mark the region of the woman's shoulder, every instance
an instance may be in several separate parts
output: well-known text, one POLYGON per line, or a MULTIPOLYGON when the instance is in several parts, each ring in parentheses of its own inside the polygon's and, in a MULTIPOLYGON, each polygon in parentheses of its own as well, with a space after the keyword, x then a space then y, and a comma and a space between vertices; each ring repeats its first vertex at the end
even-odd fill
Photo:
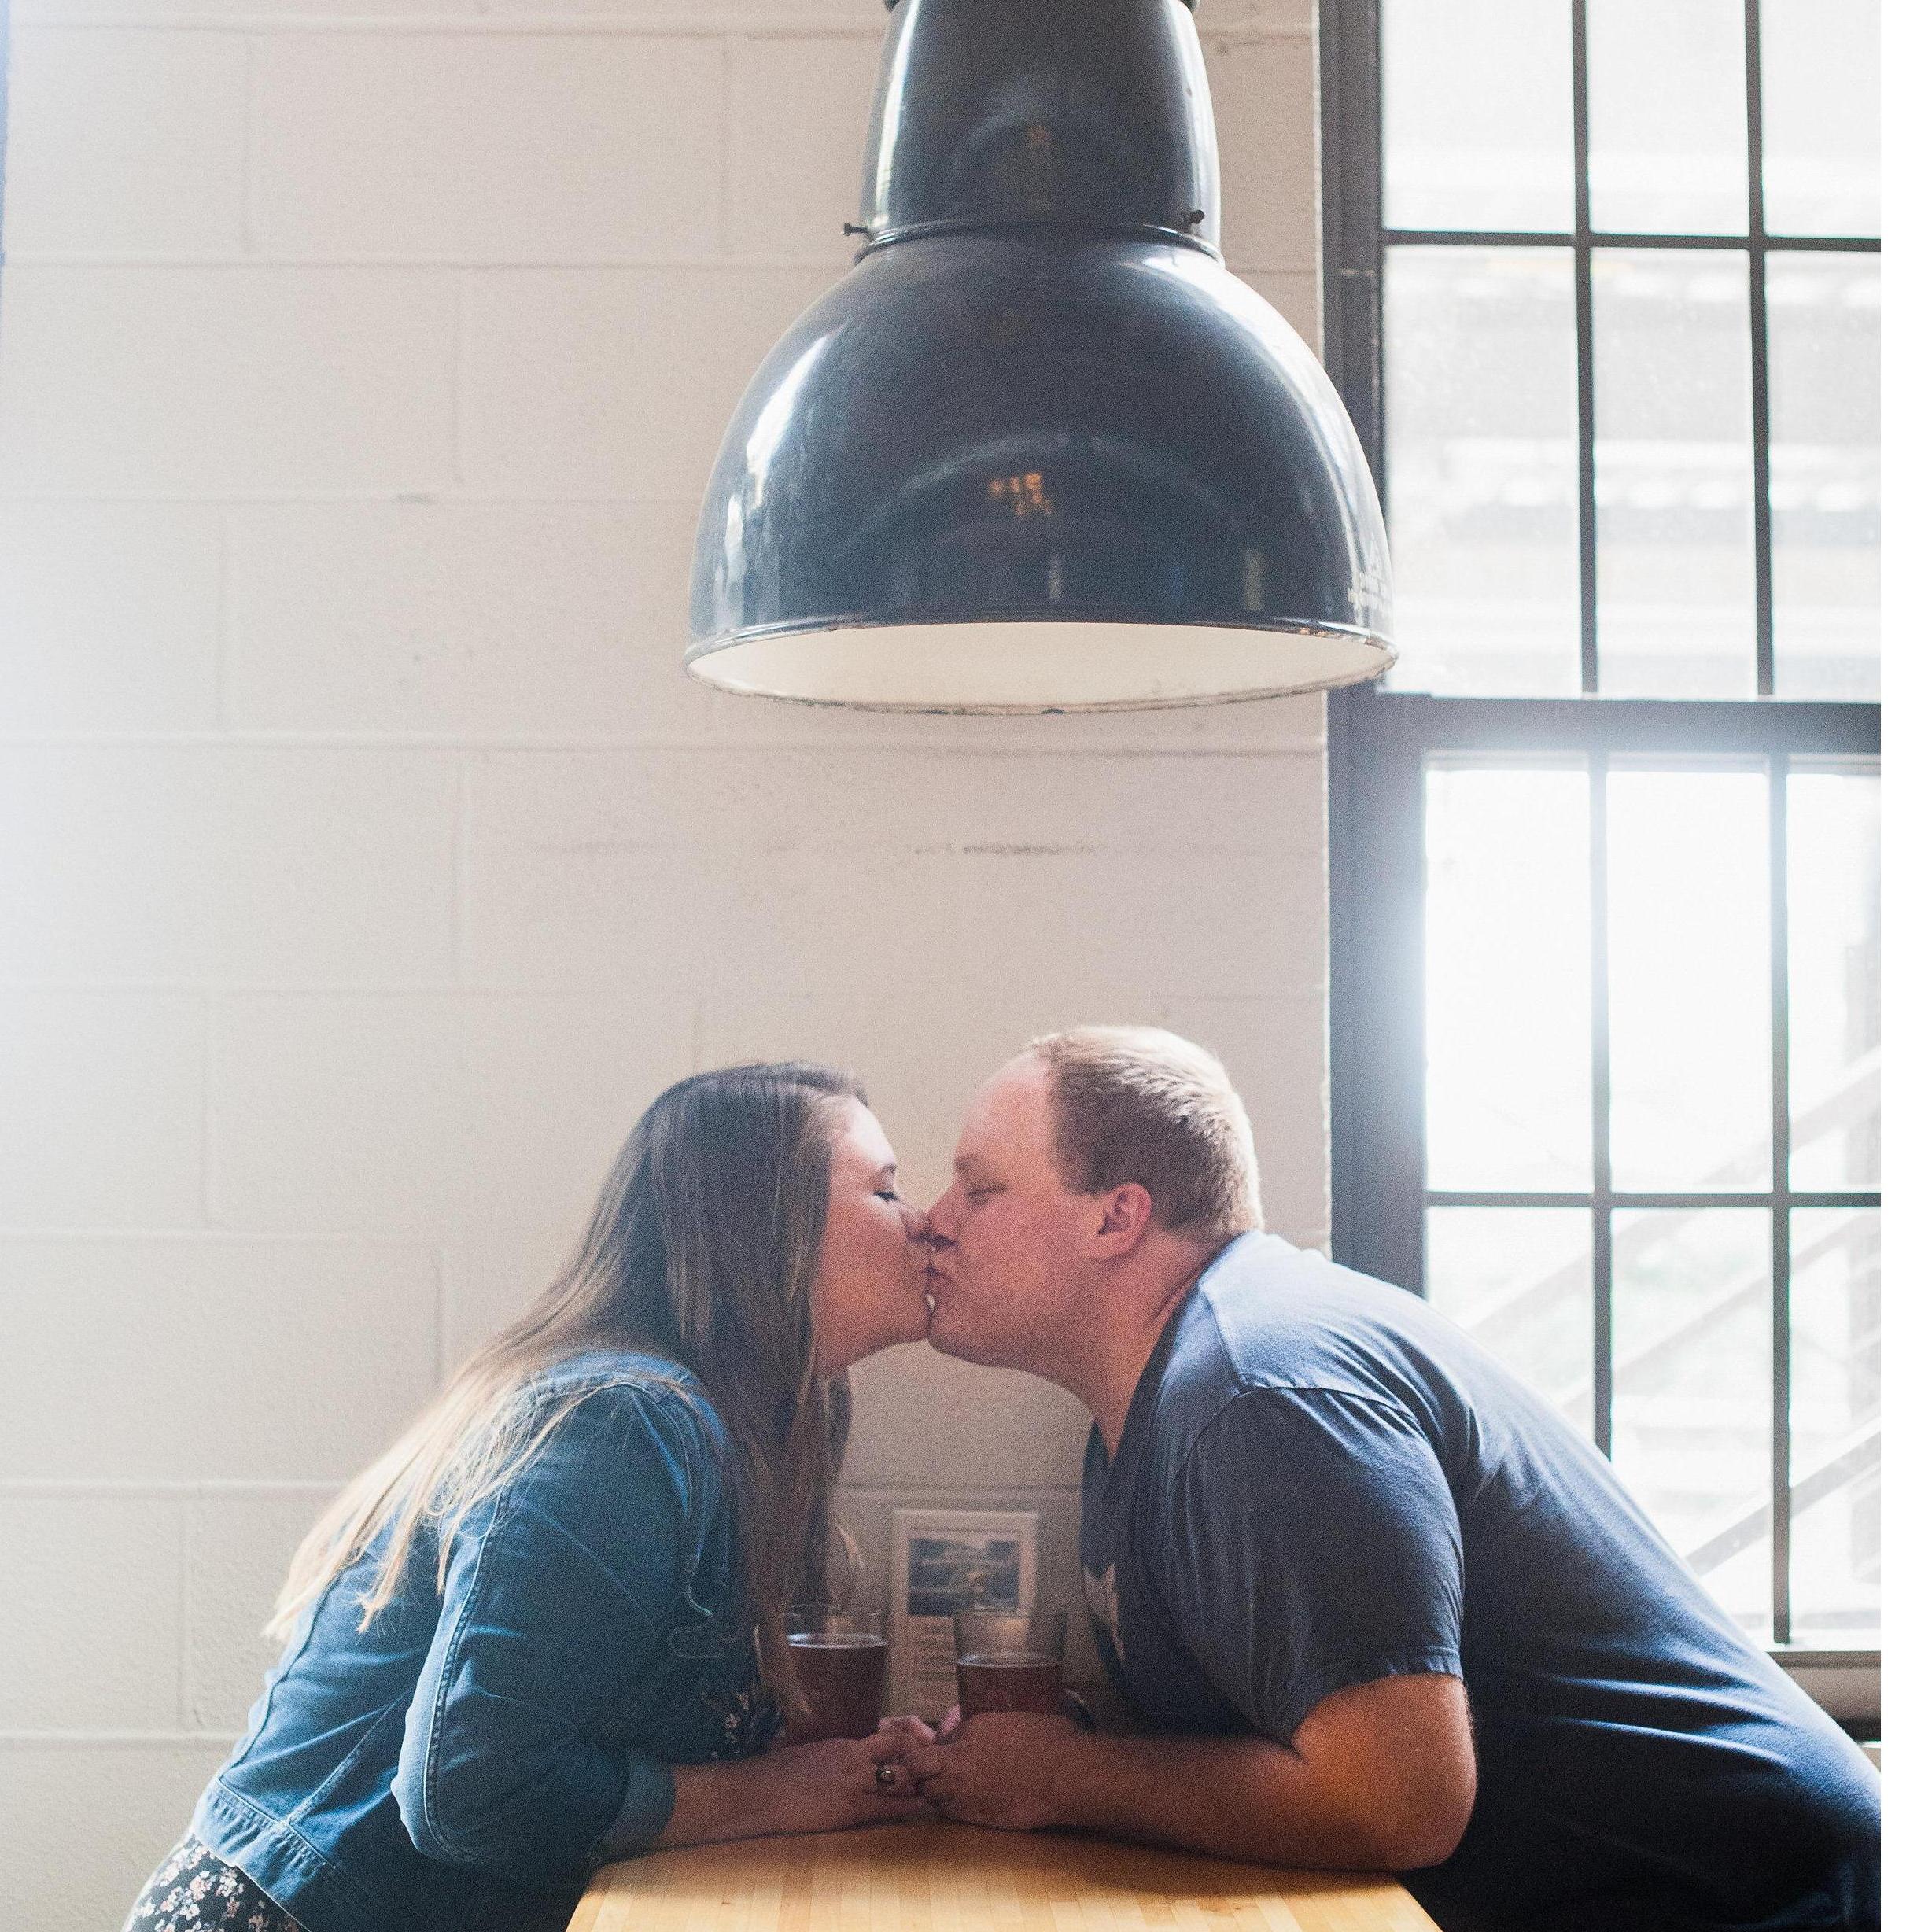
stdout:
POLYGON ((545 1366, 530 1377, 524 1396, 539 1415, 563 1407, 585 1428, 629 1423, 659 1440, 707 1457, 723 1449, 726 1439, 723 1422, 698 1377, 687 1365, 651 1351, 599 1346, 577 1351, 545 1366))
POLYGON ((664 1384, 697 1388, 699 1379, 689 1366, 669 1355, 647 1348, 610 1344, 587 1344, 548 1362, 534 1371, 532 1384, 562 1390, 577 1388, 588 1382, 653 1388, 664 1384))

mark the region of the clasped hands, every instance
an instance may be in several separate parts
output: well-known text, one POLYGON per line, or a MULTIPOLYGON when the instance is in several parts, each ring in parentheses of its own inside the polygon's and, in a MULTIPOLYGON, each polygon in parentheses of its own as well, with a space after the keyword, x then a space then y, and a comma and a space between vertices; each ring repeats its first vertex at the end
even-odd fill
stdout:
POLYGON ((900 1764, 916 1783, 920 1808, 957 1822, 1007 1830, 1038 1830, 1062 1822, 1059 1799, 1067 1788, 1066 1748, 1082 1735, 1080 1727, 1067 1716, 986 1712, 963 1721, 956 1705, 936 1731, 916 1716, 885 1720, 880 1731, 902 1739, 903 1749, 890 1761, 900 1764))

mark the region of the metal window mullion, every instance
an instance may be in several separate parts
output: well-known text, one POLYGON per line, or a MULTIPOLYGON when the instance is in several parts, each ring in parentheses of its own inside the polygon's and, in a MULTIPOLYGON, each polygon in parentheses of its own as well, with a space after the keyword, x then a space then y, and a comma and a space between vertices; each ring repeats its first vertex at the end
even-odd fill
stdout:
MULTIPOLYGON (((1789 756, 1778 749, 1768 760, 1768 886, 1770 933, 1771 1235, 1770 1325, 1772 1391, 1770 1549, 1772 1642, 1786 1644, 1791 1639, 1791 1407, 1790 1007, 1787 830, 1789 756)), ((1761 697, 1771 697, 1775 688, 1771 486, 1767 248, 1764 207, 1761 0, 1743 0, 1749 242, 1749 317, 1753 427, 1753 515, 1757 688, 1761 697)))
POLYGON ((1379 909, 1378 950, 1392 973, 1384 1009, 1373 1016, 1376 1051, 1383 1056, 1386 1137, 1376 1152, 1373 1185, 1382 1211, 1373 1239, 1378 1265, 1371 1271, 1418 1294, 1426 1294, 1428 1126, 1427 1122, 1427 957, 1428 835, 1426 758, 1417 747, 1384 743, 1376 749, 1392 753, 1396 783, 1386 795, 1388 809, 1377 831, 1382 862, 1395 888, 1392 902, 1379 909))
MULTIPOLYGON (((1392 228, 1384 230, 1384 240, 1391 245, 1502 248, 1566 247, 1573 241, 1573 233, 1565 230, 1418 229, 1392 228)), ((1594 248, 1667 252, 1734 252, 1749 245, 1749 230, 1731 234, 1695 234, 1665 231, 1642 232, 1591 230, 1590 239, 1594 248)), ((1880 242, 1873 237, 1792 235, 1766 239, 1766 248, 1790 253, 1879 253, 1880 242)))
POLYGON ((1591 798, 1591 949, 1592 1213, 1592 1349, 1593 1439, 1606 1456, 1612 1451, 1613 1333, 1610 1123, 1607 754, 1598 747, 1588 755, 1591 798))
POLYGON ((1773 636, 1766 236, 1764 206, 1761 68, 1759 0, 1745 0, 1745 72, 1749 235, 1748 301, 1753 426, 1753 514, 1757 690, 1761 697, 1773 695, 1775 677, 1773 636))
POLYGON ((1323 360, 1350 414, 1378 489, 1386 491, 1382 457, 1382 142, 1379 6, 1361 6, 1355 0, 1319 0, 1318 24, 1322 120, 1323 301, 1323 360))
POLYGON ((1792 1506, 1791 1396, 1790 1010, 1787 805, 1789 758, 1778 751, 1768 761, 1768 872, 1770 942, 1772 1266, 1770 1318, 1772 1365, 1771 1550, 1773 1642, 1789 1643, 1791 1632, 1790 1543, 1792 1506))
MULTIPOLYGON (((1385 1067, 1373 1054, 1375 990, 1363 988, 1361 962, 1376 960, 1373 912, 1403 888, 1380 872, 1381 849, 1357 828, 1377 823, 1375 771, 1355 772, 1358 742, 1377 737, 1369 708, 1381 700, 1373 688, 1331 692, 1327 701, 1330 882, 1331 1200, 1333 1254, 1350 1266, 1375 1267, 1369 1239, 1377 1224, 1374 1152, 1392 1123, 1398 1133, 1412 1124, 1381 1085, 1385 1067)), ((1323 358, 1352 420, 1379 492, 1387 494, 1382 449, 1381 118, 1378 0, 1318 0, 1322 192, 1323 358)))
MULTIPOLYGON (((1746 1208, 1768 1211, 1780 1204, 1796 1209, 1876 1209, 1881 1204, 1878 1190, 1612 1190, 1608 1193, 1611 1211, 1674 1211, 1685 1210, 1746 1208)), ((1424 1196, 1426 1206, 1490 1208, 1590 1208, 1597 1198, 1594 1193, 1579 1190, 1524 1189, 1431 1189, 1424 1196)))
POLYGON ((1576 348, 1580 689, 1592 695, 1599 688, 1597 603, 1597 547, 1595 463, 1593 256, 1589 209, 1587 0, 1572 0, 1573 183, 1573 254, 1576 348))
MULTIPOLYGON (((1607 753, 1594 745, 1587 755, 1591 798, 1591 900, 1592 1225, 1592 1433, 1597 1446, 1607 1457, 1613 1447, 1613 1316, 1610 1147, 1607 753)), ((1598 691, 1598 571, 1595 460, 1594 293, 1589 180, 1587 0, 1572 0, 1573 211, 1578 440, 1578 523, 1580 688, 1587 695, 1598 691)))

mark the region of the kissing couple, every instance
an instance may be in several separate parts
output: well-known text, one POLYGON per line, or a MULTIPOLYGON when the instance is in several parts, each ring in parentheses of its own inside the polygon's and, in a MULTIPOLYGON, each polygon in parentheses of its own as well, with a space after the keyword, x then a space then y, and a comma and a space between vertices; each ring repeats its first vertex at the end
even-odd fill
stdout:
POLYGON ((978 1091, 961 1123, 950 1185, 926 1209, 901 1198, 893 1148, 852 1075, 802 1062, 699 1073, 653 1101, 620 1152, 573 1257, 528 1311, 465 1362, 423 1415, 329 1506, 297 1552, 269 1631, 284 1646, 242 1739, 132 1909, 130 1932, 559 1932, 599 1864, 710 1839, 831 1831, 926 1813, 1008 1830, 1068 1827, 1285 1866, 1398 1871, 1448 1932, 1716 1932, 1877 1926, 1878 1779, 1861 1753, 1714 1603, 1588 1442, 1421 1299, 1265 1233, 1249 1120, 1220 1063, 1200 1047, 1152 1027, 1086 1027, 1033 1041, 978 1091), (1109 1735, 1067 1715, 988 1712, 942 1729, 895 1716, 868 1739, 817 1739, 786 1639, 787 1606, 828 1595, 842 1543, 832 1512, 857 1361, 917 1339, 966 1362, 1026 1370, 1071 1392, 1089 1409, 1080 1556, 1097 1645, 1134 1728, 1109 1735))

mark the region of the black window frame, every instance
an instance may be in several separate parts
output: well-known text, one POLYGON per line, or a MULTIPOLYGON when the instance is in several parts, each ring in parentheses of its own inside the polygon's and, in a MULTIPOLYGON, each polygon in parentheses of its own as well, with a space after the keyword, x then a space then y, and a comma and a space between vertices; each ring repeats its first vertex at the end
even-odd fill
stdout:
MULTIPOLYGON (((1789 1112, 1783 778, 1795 761, 1878 758, 1879 705, 1779 699, 1773 693, 1766 256, 1789 251, 1877 252, 1876 238, 1770 237, 1764 224, 1758 0, 1738 0, 1744 12, 1749 232, 1723 237, 1609 234, 1588 227, 1586 0, 1570 0, 1576 199, 1571 232, 1386 230, 1381 221, 1381 0, 1319 0, 1324 359, 1354 422, 1379 487, 1384 485, 1382 304, 1384 249, 1406 245, 1573 248, 1576 282, 1583 695, 1558 698, 1440 696, 1361 686, 1329 698, 1332 1244, 1337 1259, 1420 1293, 1429 1205, 1514 1205, 1528 1196, 1431 1193, 1426 1186, 1424 1061, 1425 776, 1432 758, 1461 752, 1583 761, 1592 786, 1592 1186, 1574 1195, 1536 1191, 1536 1204, 1589 1208, 1594 1223, 1593 1430, 1600 1447, 1611 1446, 1611 1214, 1632 1207, 1719 1204, 1770 1209, 1772 1222, 1772 1650, 1790 1664, 1846 1668, 1875 1687, 1879 1651, 1790 1644, 1790 1209, 1811 1206, 1878 1207, 1878 1190, 1793 1191, 1788 1185, 1789 1112), (1607 698, 1596 695, 1591 258, 1602 246, 1749 251, 1757 699, 1738 701, 1607 698), (1772 1185, 1757 1193, 1665 1196, 1613 1189, 1609 1171, 1604 783, 1613 761, 1679 759, 1757 761, 1770 776, 1772 1185)), ((1875 1728, 1875 1695, 1860 1687, 1838 1715, 1875 1728)))

